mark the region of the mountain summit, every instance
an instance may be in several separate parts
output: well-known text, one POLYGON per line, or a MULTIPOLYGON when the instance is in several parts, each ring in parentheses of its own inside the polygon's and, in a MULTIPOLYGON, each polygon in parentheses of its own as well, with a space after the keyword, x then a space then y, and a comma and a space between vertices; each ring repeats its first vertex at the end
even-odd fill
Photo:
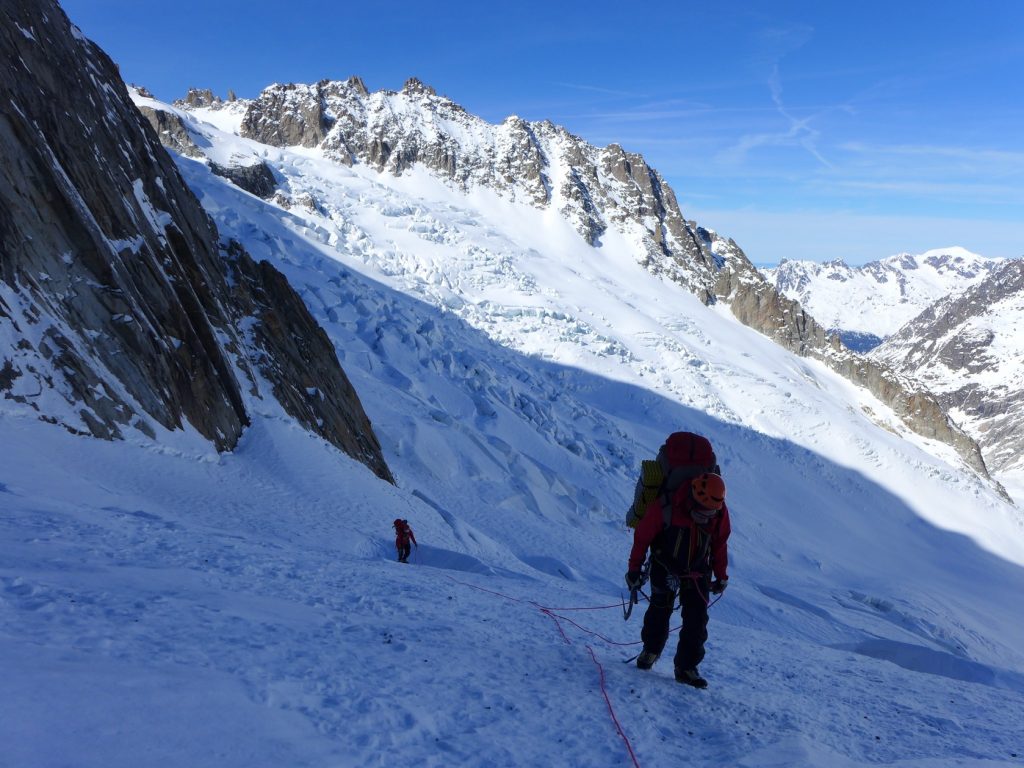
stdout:
POLYGON ((533 123, 511 116, 497 126, 486 122, 412 77, 399 92, 385 90, 369 93, 359 77, 343 81, 324 81, 311 85, 271 85, 249 104, 238 133, 264 145, 318 147, 329 158, 348 166, 358 163, 398 176, 417 164, 465 191, 482 186, 511 199, 553 209, 570 221, 586 242, 594 246, 611 225, 630 230, 641 246, 637 257, 668 271, 694 292, 711 294, 716 272, 693 224, 684 220, 672 190, 640 155, 627 152, 615 144, 599 149, 548 121, 533 123))

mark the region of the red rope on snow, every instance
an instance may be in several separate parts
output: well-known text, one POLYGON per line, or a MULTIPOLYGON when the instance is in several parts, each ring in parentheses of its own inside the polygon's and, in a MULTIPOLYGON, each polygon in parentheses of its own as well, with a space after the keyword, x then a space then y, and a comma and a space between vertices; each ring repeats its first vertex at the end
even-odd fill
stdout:
POLYGON ((554 622, 565 643, 568 645, 572 644, 562 627, 558 617, 550 611, 538 606, 537 606, 543 614, 551 618, 554 622))
MULTIPOLYGON (((608 644, 618 646, 641 645, 642 641, 623 643, 614 641, 595 631, 585 628, 568 617, 557 615, 555 611, 574 611, 601 610, 622 607, 617 605, 570 608, 551 608, 532 601, 527 601, 448 577, 453 582, 518 603, 528 602, 542 613, 553 620, 564 642, 568 645, 572 644, 560 622, 565 620, 581 631, 596 637, 608 644)), ((605 671, 589 643, 586 647, 599 672, 600 689, 609 713, 618 734, 624 743, 635 768, 641 768, 629 739, 625 733, 616 715, 605 684, 605 671)), ((705 600, 709 608, 721 599, 722 593, 713 600, 705 600)), ((681 626, 669 631, 670 633, 679 630, 681 626)))
MULTIPOLYGON (((641 768, 631 744, 622 727, 615 713, 605 682, 605 672, 591 646, 586 647, 599 672, 600 689, 616 731, 625 744, 630 757, 635 768, 641 768)), ((572 608, 552 609, 531 601, 529 602, 541 612, 553 620, 564 642, 568 645, 572 645, 561 624, 562 620, 567 621, 582 631, 591 634, 612 645, 633 645, 638 643, 619 643, 610 640, 596 632, 586 629, 569 618, 555 614, 553 610, 596 610, 621 607, 617 605, 588 608, 572 608)), ((446 575, 453 582, 518 603, 522 603, 526 601, 468 583, 460 581, 446 575)))
POLYGON ((509 600, 516 602, 524 602, 523 600, 501 593, 480 587, 476 585, 460 581, 446 575, 446 578, 458 584, 465 586, 509 600))
MULTIPOLYGON (((528 601, 491 590, 469 583, 458 580, 446 575, 447 578, 455 583, 515 602, 520 603, 528 602, 553 620, 564 640, 571 644, 562 627, 559 620, 565 620, 581 631, 596 637, 610 645, 626 647, 641 644, 643 641, 619 642, 612 640, 597 632, 584 627, 568 617, 558 615, 554 611, 589 610, 596 610, 622 607, 618 605, 572 608, 551 608, 532 601, 528 601)), ((681 627, 674 627, 670 632, 678 631, 681 627)))
MULTIPOLYGON (((619 642, 612 640, 597 632, 582 626, 570 618, 553 613, 557 609, 553 609, 534 603, 533 604, 542 612, 551 616, 557 620, 564 620, 580 630, 598 638, 604 642, 616 646, 629 646, 639 644, 643 641, 619 642)), ((611 606, 615 608, 621 606, 611 606)))
POLYGON ((611 718, 619 735, 625 744, 633 764, 636 768, 640 768, 640 765, 635 754, 630 741, 626 735, 616 715, 605 685, 605 674, 604 669, 598 660, 591 646, 587 645, 587 649, 590 654, 593 661, 598 668, 601 692, 604 698, 611 718))

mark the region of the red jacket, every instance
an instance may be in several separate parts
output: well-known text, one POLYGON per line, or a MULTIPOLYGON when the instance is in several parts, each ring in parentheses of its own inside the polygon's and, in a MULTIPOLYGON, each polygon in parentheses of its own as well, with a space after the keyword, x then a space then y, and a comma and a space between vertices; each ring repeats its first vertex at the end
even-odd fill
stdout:
POLYGON ((404 523, 400 526, 396 526, 396 547, 401 548, 407 545, 410 541, 418 546, 415 537, 411 528, 408 524, 404 523))
MULTIPOLYGON (((691 549, 695 546, 697 538, 692 534, 696 531, 707 533, 710 537, 710 552, 715 579, 722 580, 727 579, 728 554, 727 541, 731 532, 731 527, 728 508, 725 504, 717 515, 706 525, 699 525, 690 514, 693 502, 687 489, 680 492, 681 499, 674 504, 671 521, 673 527, 683 528, 690 532, 689 540, 691 549)), ((656 499, 649 504, 643 517, 634 532, 634 542, 629 558, 628 571, 641 571, 649 549, 657 537, 664 529, 664 519, 660 500, 656 499)), ((704 563, 692 563, 691 568, 695 571, 704 571, 704 563)))

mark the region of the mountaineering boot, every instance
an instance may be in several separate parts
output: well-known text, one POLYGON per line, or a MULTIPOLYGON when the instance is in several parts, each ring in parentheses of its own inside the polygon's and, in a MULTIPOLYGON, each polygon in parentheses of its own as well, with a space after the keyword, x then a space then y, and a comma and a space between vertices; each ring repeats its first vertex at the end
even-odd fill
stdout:
POLYGON ((687 669, 675 668, 675 681, 686 684, 696 688, 702 689, 707 688, 708 684, 706 680, 700 676, 696 669, 687 669))
POLYGON ((637 659, 636 664, 639 669, 644 670, 650 670, 661 655, 647 650, 641 652, 637 659))

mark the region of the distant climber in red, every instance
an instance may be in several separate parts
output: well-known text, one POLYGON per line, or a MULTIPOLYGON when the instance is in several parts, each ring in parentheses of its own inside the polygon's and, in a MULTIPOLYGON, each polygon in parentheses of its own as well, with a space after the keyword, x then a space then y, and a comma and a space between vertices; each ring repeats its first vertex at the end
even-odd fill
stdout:
POLYGON ((398 561, 404 563, 408 563, 408 558, 411 552, 412 544, 418 546, 415 536, 407 520, 401 519, 395 519, 393 524, 396 532, 396 547, 398 554, 398 561))

